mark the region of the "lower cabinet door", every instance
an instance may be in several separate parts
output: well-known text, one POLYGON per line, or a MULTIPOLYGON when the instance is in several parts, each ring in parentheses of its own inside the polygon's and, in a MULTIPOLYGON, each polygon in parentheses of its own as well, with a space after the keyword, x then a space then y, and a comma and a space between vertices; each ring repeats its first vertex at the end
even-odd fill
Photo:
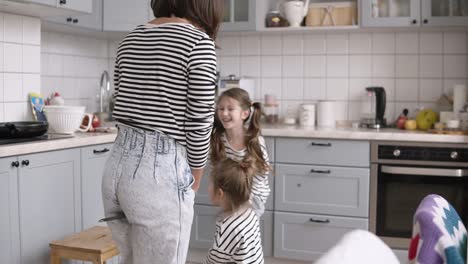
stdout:
POLYGON ((102 177, 105 165, 110 153, 113 144, 101 144, 103 145, 98 145, 81 148, 81 153, 82 197, 81 195, 82 203, 82 220, 83 230, 99 224, 98 220, 104 217, 104 213, 101 188, 102 177))
POLYGON ((318 259, 324 253, 337 243, 344 234, 352 230, 357 229, 368 230, 368 218, 362 218, 338 217, 333 216, 292 213, 274 212, 274 257, 310 261, 318 259))
MULTIPOLYGON (((216 229, 216 218, 221 209, 215 206, 195 205, 194 208, 194 218, 191 231, 190 248, 197 249, 205 249, 208 251, 212 247, 214 234, 216 229)), ((270 210, 265 212, 260 219, 260 227, 262 234, 262 244, 265 257, 266 256, 271 256, 273 248, 273 214, 270 210)))

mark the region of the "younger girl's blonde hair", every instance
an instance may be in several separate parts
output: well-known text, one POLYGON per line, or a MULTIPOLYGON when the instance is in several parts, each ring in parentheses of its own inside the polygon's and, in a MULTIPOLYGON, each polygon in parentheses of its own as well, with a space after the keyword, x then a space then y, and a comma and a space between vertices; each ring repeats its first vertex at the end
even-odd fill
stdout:
POLYGON ((249 201, 251 191, 253 182, 253 178, 256 170, 254 163, 250 159, 245 159, 240 162, 227 158, 213 166, 210 176, 216 193, 217 189, 219 189, 223 191, 227 208, 225 208, 227 212, 231 212, 235 211, 240 207, 249 201))

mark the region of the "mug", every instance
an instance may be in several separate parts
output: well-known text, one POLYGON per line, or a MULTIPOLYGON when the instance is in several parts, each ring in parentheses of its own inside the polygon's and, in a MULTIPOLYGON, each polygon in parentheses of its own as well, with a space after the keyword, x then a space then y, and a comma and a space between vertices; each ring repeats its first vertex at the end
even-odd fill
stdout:
POLYGON ((299 108, 299 122, 301 126, 308 127, 314 127, 315 125, 315 104, 301 104, 299 108))
POLYGON ((94 131, 94 128, 98 126, 93 125, 93 123, 95 124, 100 121, 99 120, 96 115, 91 114, 89 113, 85 113, 80 126, 78 130, 82 132, 90 132, 94 131))

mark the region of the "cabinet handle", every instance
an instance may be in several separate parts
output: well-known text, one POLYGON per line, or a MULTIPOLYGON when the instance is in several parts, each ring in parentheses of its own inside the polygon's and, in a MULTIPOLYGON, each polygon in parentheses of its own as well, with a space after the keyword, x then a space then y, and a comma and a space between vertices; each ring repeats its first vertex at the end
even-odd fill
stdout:
POLYGON ((11 166, 14 167, 18 168, 19 166, 19 161, 15 161, 11 163, 11 166))
POLYGON ((415 19, 413 19, 411 23, 414 25, 418 24, 417 23, 417 20, 415 19))
POLYGON ((61 5, 65 5, 66 4, 66 0, 60 0, 59 3, 61 5))
POLYGON ((309 220, 310 222, 319 223, 326 223, 326 224, 330 223, 330 220, 328 219, 322 220, 311 218, 309 220))
POLYGON ((79 21, 76 17, 74 20, 73 18, 73 23, 78 23, 79 21))
POLYGON ((326 147, 330 147, 333 145, 330 143, 318 143, 312 142, 311 145, 314 146, 321 146, 326 147))
POLYGON ((29 164, 29 160, 24 160, 20 163, 24 166, 28 166, 29 164))
POLYGON ((93 153, 96 154, 100 154, 105 153, 111 151, 107 148, 105 148, 101 150, 93 150, 93 153))
POLYGON ((72 17, 68 17, 66 20, 66 22, 71 23, 73 21, 72 17))
POLYGON ((428 19, 424 19, 423 22, 425 24, 429 23, 428 22, 428 19))
POLYGON ((331 170, 319 170, 311 169, 311 171, 309 172, 313 173, 328 174, 332 173, 331 172, 331 170))

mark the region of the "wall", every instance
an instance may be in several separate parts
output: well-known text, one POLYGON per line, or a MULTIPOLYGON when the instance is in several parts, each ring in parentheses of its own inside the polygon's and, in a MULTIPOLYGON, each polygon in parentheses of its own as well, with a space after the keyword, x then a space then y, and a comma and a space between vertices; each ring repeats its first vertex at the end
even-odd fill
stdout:
POLYGON ((39 92, 41 88, 40 85, 40 44, 41 40, 40 27, 40 20, 33 18, 22 16, 0 13, 0 122, 9 121, 28 120, 31 116, 31 111, 27 99, 28 92, 39 92))
POLYGON ((42 87, 41 91, 44 96, 48 96, 55 91, 59 92, 65 100, 66 105, 83 105, 87 106, 87 112, 95 112, 99 110, 98 101, 100 77, 103 71, 108 69, 108 41, 104 39, 99 39, 81 36, 50 32, 42 32, 41 51, 41 73, 42 87))
POLYGON ((222 75, 233 74, 255 78, 257 82, 256 100, 262 100, 265 93, 274 93, 280 101, 282 114, 288 113, 288 107, 293 113, 300 103, 321 100, 331 100, 339 102, 339 119, 359 120, 361 110, 361 97, 365 87, 375 85, 383 86, 387 93, 387 119, 392 120, 406 107, 412 110, 419 106, 435 107, 436 101, 443 92, 450 93, 454 83, 467 83, 467 34, 463 32, 397 32, 340 33, 294 32, 280 33, 241 33, 220 35, 219 44, 221 48, 218 54, 222 75))

